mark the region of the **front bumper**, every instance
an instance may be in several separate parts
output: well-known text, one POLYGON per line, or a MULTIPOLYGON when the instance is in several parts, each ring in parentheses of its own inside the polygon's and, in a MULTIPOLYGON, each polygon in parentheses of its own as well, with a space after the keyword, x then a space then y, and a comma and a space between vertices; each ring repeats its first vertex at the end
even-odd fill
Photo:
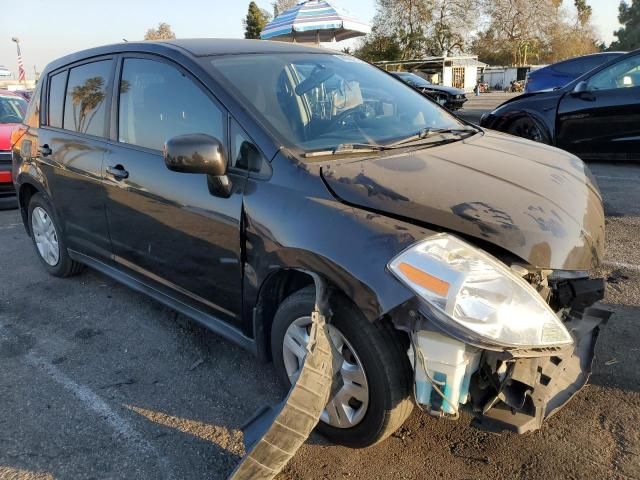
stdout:
POLYGON ((454 111, 463 108, 464 104, 468 99, 464 96, 460 98, 448 98, 444 105, 447 109, 454 111))
POLYGON ((18 207, 17 202, 16 191, 11 178, 11 163, 4 160, 0 154, 0 209, 14 208, 18 207))
POLYGON ((549 355, 521 358, 513 358, 492 352, 486 356, 481 368, 475 374, 471 382, 470 393, 472 410, 477 416, 475 423, 478 427, 492 431, 510 430, 521 433, 537 430, 542 426, 543 421, 557 412, 580 390, 585 386, 590 376, 599 326, 607 321, 611 314, 609 310, 598 307, 592 307, 575 316, 565 323, 575 337, 575 343, 571 351, 549 355), (507 364, 506 373, 501 377, 497 372, 502 364, 507 364))
POLYGON ((595 347, 600 326, 608 321, 611 311, 601 306, 590 306, 602 297, 604 286, 601 280, 584 280, 573 283, 565 282, 558 286, 554 302, 563 302, 562 306, 554 306, 564 311, 563 322, 574 338, 574 342, 571 346, 517 350, 490 351, 471 346, 440 331, 429 319, 429 308, 418 299, 412 300, 392 316, 395 327, 411 335, 412 340, 408 354, 415 371, 415 401, 423 410, 436 417, 457 418, 460 410, 468 411, 475 417, 473 422, 476 427, 494 432, 509 431, 524 433, 539 429, 544 421, 564 406, 587 382, 590 376, 595 347))

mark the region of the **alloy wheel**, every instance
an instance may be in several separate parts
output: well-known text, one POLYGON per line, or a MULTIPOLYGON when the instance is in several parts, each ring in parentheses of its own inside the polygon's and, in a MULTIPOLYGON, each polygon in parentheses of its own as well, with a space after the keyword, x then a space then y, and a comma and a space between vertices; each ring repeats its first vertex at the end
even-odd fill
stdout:
MULTIPOLYGON (((351 428, 361 422, 366 413, 369 401, 369 391, 365 373, 361 362, 352 346, 337 328, 329 323, 328 328, 331 339, 340 357, 334 361, 334 365, 339 365, 340 369, 334 377, 334 386, 328 403, 321 417, 321 421, 337 428, 351 428)), ((307 353, 306 347, 309 341, 309 334, 311 326, 311 316, 306 316, 296 319, 288 328, 283 339, 283 359, 286 372, 292 384, 297 380, 307 353)))
POLYGON ((60 252, 57 234, 56 230, 50 215, 42 207, 38 206, 33 209, 31 219, 31 228, 38 251, 41 257, 48 265, 53 266, 57 265, 60 256, 60 252))

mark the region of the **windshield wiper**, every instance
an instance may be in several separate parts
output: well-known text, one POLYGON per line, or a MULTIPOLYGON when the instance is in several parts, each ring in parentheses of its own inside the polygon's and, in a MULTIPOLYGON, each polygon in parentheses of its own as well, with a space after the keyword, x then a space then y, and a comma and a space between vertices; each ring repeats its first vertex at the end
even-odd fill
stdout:
POLYGON ((373 144, 359 143, 349 143, 347 144, 340 144, 333 149, 320 151, 306 152, 303 156, 307 158, 312 157, 334 155, 374 152, 391 149, 394 147, 390 146, 373 144))
POLYGON ((393 148, 406 145, 416 141, 423 140, 435 135, 443 133, 459 134, 470 133, 477 133, 478 130, 471 128, 439 128, 435 129, 429 128, 423 128, 417 133, 403 139, 387 145, 388 148, 393 148))

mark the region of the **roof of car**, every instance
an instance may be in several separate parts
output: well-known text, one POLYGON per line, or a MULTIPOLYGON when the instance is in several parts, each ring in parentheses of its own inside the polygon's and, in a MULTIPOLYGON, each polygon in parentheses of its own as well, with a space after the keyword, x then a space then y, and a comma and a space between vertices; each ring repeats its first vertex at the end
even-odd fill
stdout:
POLYGON ((294 43, 273 41, 238 39, 225 39, 199 38, 197 39, 182 39, 166 40, 158 42, 175 46, 183 49, 195 56, 202 56, 255 53, 327 53, 327 50, 316 47, 312 47, 294 43))
POLYGON ((178 51, 196 57, 223 55, 283 53, 330 53, 341 54, 337 52, 332 52, 321 48, 292 43, 260 40, 232 39, 200 38, 196 39, 177 39, 154 41, 124 42, 116 44, 107 45, 77 52, 55 60, 48 65, 47 70, 57 69, 68 64, 83 60, 91 57, 115 53, 136 52, 161 53, 169 51, 178 51))

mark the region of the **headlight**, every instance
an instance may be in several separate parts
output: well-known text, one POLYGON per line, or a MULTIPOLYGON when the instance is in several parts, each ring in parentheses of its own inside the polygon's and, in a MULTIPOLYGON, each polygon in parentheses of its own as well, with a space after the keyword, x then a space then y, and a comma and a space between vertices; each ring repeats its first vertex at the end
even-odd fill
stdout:
POLYGON ((572 337, 558 317, 531 285, 493 257, 449 234, 438 234, 414 245, 397 256, 387 266, 395 276, 426 301, 432 313, 431 319, 449 334, 471 344, 490 349, 562 346, 574 343, 572 337))

